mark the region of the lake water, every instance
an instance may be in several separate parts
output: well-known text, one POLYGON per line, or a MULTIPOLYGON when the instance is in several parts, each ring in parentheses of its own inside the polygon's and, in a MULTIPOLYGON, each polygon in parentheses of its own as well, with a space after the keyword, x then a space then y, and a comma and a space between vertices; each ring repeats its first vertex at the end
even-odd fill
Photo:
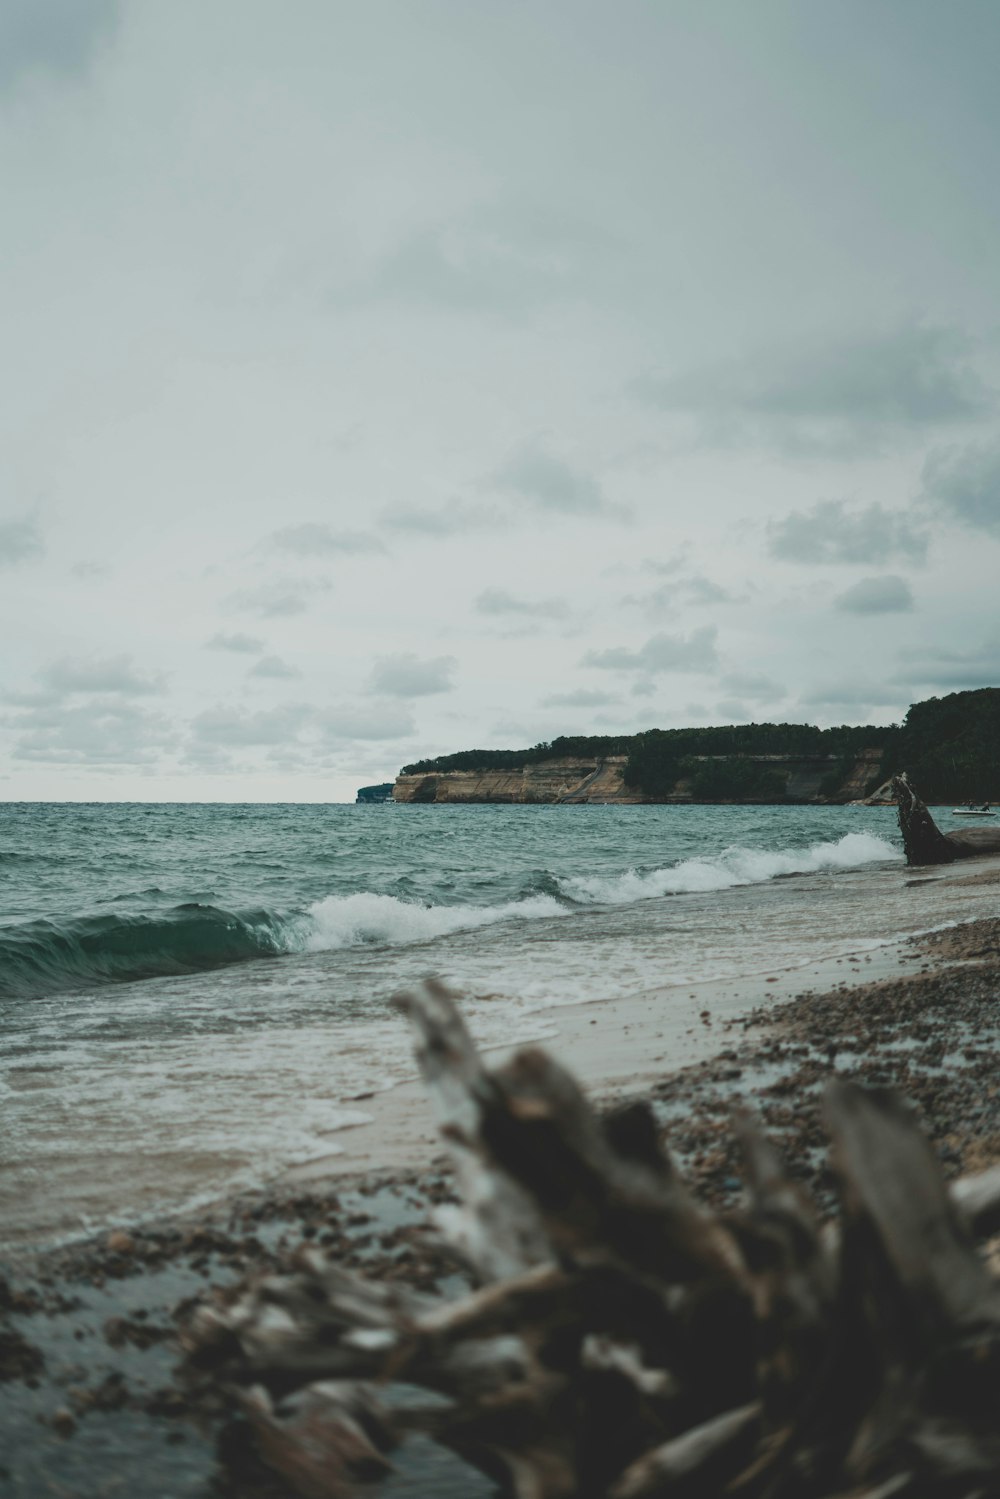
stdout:
POLYGON ((464 992, 472 1030, 485 1043, 545 1037, 559 1005, 653 991, 680 1012, 695 982, 795 967, 831 953, 866 951, 900 934, 968 914, 997 914, 995 892, 966 893, 954 909, 915 903, 902 876, 902 854, 893 808, 0 804, 0 1213, 22 1222, 35 1199, 57 1200, 62 1233, 94 1227, 85 1185, 98 1171, 146 1187, 122 1212, 178 1205, 336 1150, 338 1131, 370 1115, 379 1092, 413 1072, 407 1027, 387 1002, 394 991, 433 971, 464 992))

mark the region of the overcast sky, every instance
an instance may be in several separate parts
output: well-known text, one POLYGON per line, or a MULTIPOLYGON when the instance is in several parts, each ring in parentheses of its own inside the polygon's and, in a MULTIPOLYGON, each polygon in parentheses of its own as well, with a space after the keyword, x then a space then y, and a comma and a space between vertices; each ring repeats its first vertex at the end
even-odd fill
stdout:
POLYGON ((0 326, 4 329, 0 410, 0 798, 343 801, 419 756, 474 746, 519 747, 561 734, 746 721, 891 722, 929 695, 1000 682, 1000 329, 1000 5, 990 0, 311 0, 4 0, 0 8, 0 326))

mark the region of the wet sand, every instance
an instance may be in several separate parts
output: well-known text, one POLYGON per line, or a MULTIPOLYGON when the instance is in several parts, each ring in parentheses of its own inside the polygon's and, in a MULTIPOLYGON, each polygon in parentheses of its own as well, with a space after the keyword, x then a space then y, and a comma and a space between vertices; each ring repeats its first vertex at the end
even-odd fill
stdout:
MULTIPOLYGON (((420 1088, 408 1084, 385 1096, 396 1113, 353 1131, 355 1154, 312 1163, 275 1186, 189 1218, 117 1232, 55 1251, 10 1253, 0 1286, 0 1474, 16 1493, 96 1498, 132 1490, 192 1499, 278 1499, 288 1492, 256 1467, 241 1428, 228 1426, 174 1382, 174 1330, 197 1296, 283 1261, 305 1237, 374 1275, 447 1290, 459 1284, 456 1268, 426 1227, 428 1211, 451 1192, 420 1088)), ((954 927, 896 946, 738 985, 701 986, 696 1021, 666 1046, 653 997, 627 1005, 587 1005, 559 1013, 556 1052, 604 1103, 638 1095, 648 1097, 680 1165, 703 1199, 722 1206, 738 1199, 740 1168, 729 1125, 733 1107, 747 1106, 760 1116, 794 1173, 832 1207, 820 1102, 823 1085, 834 1074, 899 1089, 912 1099, 950 1176, 1000 1160, 1000 918, 954 927)), ((401 1452, 399 1475, 380 1492, 419 1499, 474 1499, 492 1488, 463 1465, 415 1442, 401 1452)), ((998 866, 914 872, 914 882, 1000 881, 998 866)))

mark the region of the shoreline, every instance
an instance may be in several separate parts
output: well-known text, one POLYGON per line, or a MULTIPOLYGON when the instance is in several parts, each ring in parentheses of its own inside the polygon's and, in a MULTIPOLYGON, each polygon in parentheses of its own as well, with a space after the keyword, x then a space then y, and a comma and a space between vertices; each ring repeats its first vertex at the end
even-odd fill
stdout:
MULTIPOLYGON (((664 985, 625 996, 615 995, 525 1011, 516 1044, 476 1043, 494 1066, 525 1044, 552 1048, 598 1104, 650 1094, 663 1077, 711 1060, 726 1044, 725 1027, 765 1005, 773 1010, 807 990, 830 989, 863 978, 870 982, 916 971, 920 963, 908 934, 874 941, 861 937, 854 946, 787 967, 664 985)), ((62 1203, 49 1208, 41 1197, 35 1210, 8 1219, 0 1239, 0 1259, 14 1260, 80 1244, 116 1226, 135 1232, 164 1220, 224 1213, 231 1202, 250 1195, 298 1189, 331 1189, 349 1177, 422 1170, 439 1149, 436 1128, 414 1063, 410 1077, 369 1093, 330 1095, 330 1113, 346 1109, 356 1112, 359 1122, 340 1125, 328 1132, 329 1146, 253 1180, 204 1191, 173 1202, 143 1201, 142 1195, 116 1200, 104 1181, 80 1181, 78 1206, 86 1209, 91 1222, 67 1230, 62 1203)), ((960 887, 996 887, 1000 892, 1000 855, 961 864, 898 871, 906 887, 949 888, 952 904, 960 887)), ((935 930, 930 901, 919 930, 935 930)))
MULTIPOLYGON (((174 1383, 176 1324, 211 1290, 286 1265, 299 1244, 311 1242, 375 1279, 446 1291, 463 1282, 427 1225, 434 1207, 452 1197, 427 1109, 420 1134, 399 1143, 401 1159, 419 1163, 365 1168, 365 1154, 287 1175, 263 1189, 133 1229, 122 1228, 57 1249, 0 1253, 0 1436, 7 1472, 23 1492, 58 1492, 87 1499, 118 1486, 141 1483, 155 1443, 158 1470, 175 1499, 209 1499, 217 1458, 218 1414, 199 1406, 189 1390, 174 1383)), ((749 999, 747 989, 723 983, 708 1025, 700 1015, 683 1064, 647 1051, 642 1068, 620 1069, 653 1041, 651 1017, 636 1015, 616 1052, 590 1035, 590 1016, 573 1016, 554 1049, 567 1066, 600 1051, 602 1084, 586 1092, 603 1105, 646 1097, 679 1166, 701 1201, 727 1208, 739 1199, 741 1169, 731 1124, 734 1109, 750 1106, 795 1175, 827 1206, 834 1201, 818 1104, 824 1083, 834 1075, 898 1089, 913 1101, 950 1177, 1000 1161, 1000 1086, 994 1077, 1000 1047, 1000 917, 948 926, 856 958, 834 958, 787 976, 784 986, 758 981, 766 1004, 725 1012, 726 1000, 749 999)), ((407 1448, 400 1458, 402 1476, 381 1491, 423 1499, 470 1499, 493 1491, 455 1459, 407 1448)), ((917 876, 1000 884, 998 868, 917 876)), ((254 1483, 227 1475, 227 1493, 240 1499, 263 1492, 254 1483)))

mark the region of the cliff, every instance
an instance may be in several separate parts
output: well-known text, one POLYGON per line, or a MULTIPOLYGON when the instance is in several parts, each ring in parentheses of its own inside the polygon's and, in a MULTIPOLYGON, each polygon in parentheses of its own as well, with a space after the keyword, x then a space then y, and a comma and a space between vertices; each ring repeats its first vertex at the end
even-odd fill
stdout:
POLYGON ((392 798, 398 802, 421 803, 443 802, 464 803, 638 803, 647 799, 624 786, 623 777, 626 756, 612 756, 600 761, 593 759, 555 758, 508 769, 456 770, 399 775, 395 784, 392 798))
POLYGON ((738 761, 741 767, 752 766, 772 774, 775 795, 694 797, 690 777, 679 777, 665 796, 650 796, 623 783, 627 755, 588 758, 563 757, 529 763, 518 767, 429 771, 398 775, 393 791, 393 800, 400 803, 587 804, 633 804, 696 801, 742 802, 844 803, 862 796, 879 768, 883 749, 871 746, 845 759, 834 755, 798 755, 692 756, 699 766, 722 769, 738 761))

